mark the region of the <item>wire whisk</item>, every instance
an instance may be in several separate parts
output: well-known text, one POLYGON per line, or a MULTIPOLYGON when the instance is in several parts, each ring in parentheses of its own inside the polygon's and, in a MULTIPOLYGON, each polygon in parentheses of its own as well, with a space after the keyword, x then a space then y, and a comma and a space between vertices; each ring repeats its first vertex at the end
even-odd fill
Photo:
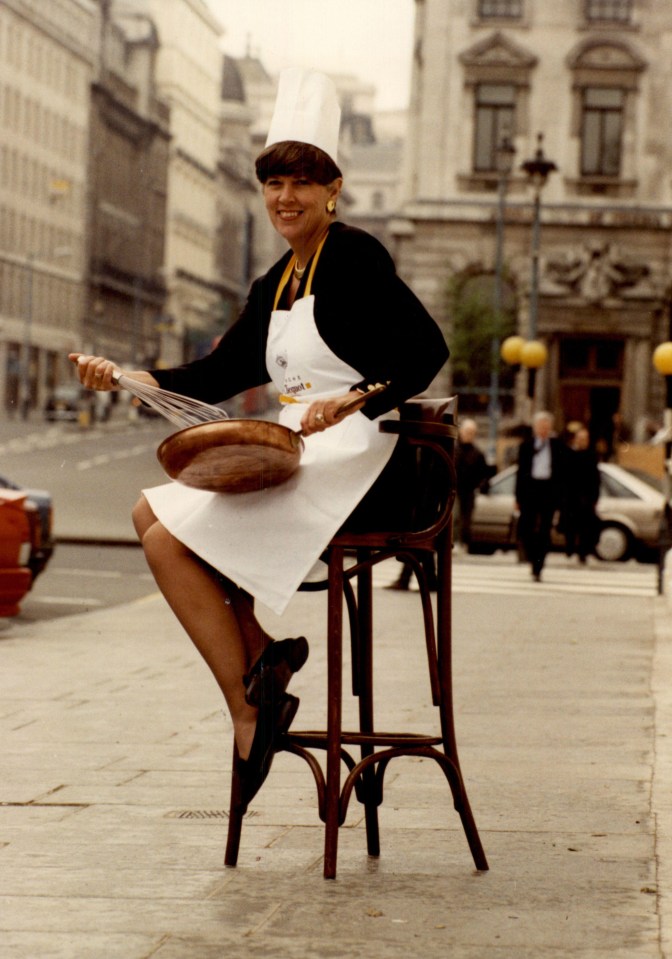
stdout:
POLYGON ((178 427, 184 428, 205 423, 229 419, 228 414, 221 408, 189 397, 147 384, 142 383, 116 370, 113 376, 113 382, 129 392, 178 427))

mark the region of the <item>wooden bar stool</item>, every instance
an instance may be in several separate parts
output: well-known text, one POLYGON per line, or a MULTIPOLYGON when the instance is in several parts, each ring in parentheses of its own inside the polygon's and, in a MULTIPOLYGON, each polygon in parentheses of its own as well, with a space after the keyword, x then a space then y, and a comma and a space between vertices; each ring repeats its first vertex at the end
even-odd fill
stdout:
MULTIPOLYGON (((364 807, 368 855, 380 855, 378 808, 382 804, 384 774, 392 759, 401 756, 421 756, 434 759, 445 773, 477 870, 489 869, 472 812, 460 768, 454 727, 451 656, 451 592, 452 510, 455 494, 454 445, 456 435, 454 398, 441 400, 417 399, 403 405, 400 420, 382 421, 380 429, 400 436, 395 454, 401 470, 390 515, 395 517, 394 528, 374 532, 344 529, 333 538, 324 557, 328 560, 327 689, 327 730, 289 732, 279 747, 302 758, 310 767, 316 783, 319 817, 325 824, 324 878, 335 878, 339 829, 344 823, 352 792, 364 807), (417 578, 422 609, 432 702, 438 709, 437 730, 427 734, 377 731, 374 720, 372 652, 373 626, 372 567, 392 557, 410 563, 417 578), (343 611, 345 600, 352 652, 352 688, 359 704, 359 728, 355 731, 342 730, 343 654, 343 611), (437 554, 436 618, 423 557, 437 554), (326 775, 314 751, 326 750, 326 775), (355 556, 355 564, 346 566, 345 560, 355 556), (359 758, 354 757, 351 747, 359 750, 359 758), (343 765, 348 772, 342 783, 343 765)), ((236 866, 245 807, 241 803, 234 763, 225 865, 236 866)))

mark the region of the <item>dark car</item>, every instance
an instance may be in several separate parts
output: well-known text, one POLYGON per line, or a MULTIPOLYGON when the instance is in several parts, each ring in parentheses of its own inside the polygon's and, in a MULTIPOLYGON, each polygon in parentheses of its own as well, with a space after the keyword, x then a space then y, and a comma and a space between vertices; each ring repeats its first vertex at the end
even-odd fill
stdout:
POLYGON ((79 422, 82 414, 86 415, 91 422, 95 416, 95 395, 92 391, 86 390, 78 384, 68 384, 55 387, 46 400, 44 411, 46 421, 79 422))
MULTIPOLYGON (((627 469, 611 463, 600 463, 600 492, 596 510, 600 521, 600 532, 595 551, 598 558, 608 561, 621 561, 633 556, 640 558, 650 558, 658 544, 661 519, 665 501, 655 478, 641 472, 627 469)), ((490 480, 485 492, 477 493, 472 520, 472 541, 469 551, 477 553, 492 553, 496 550, 517 549, 515 499, 516 466, 511 466, 497 474, 490 480)), ((552 546, 557 549, 564 549, 564 539, 558 528, 552 530, 552 546)))

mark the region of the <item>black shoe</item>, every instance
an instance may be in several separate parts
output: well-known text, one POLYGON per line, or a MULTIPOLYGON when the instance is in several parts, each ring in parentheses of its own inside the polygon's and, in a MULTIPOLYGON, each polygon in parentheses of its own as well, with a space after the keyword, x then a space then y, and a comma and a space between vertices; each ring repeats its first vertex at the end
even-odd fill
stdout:
POLYGON ((280 739, 287 733, 298 709, 300 699, 285 693, 275 705, 260 708, 255 734, 249 756, 246 760, 238 759, 238 773, 240 781, 240 791, 241 801, 245 808, 257 793, 267 777, 280 739))
POLYGON ((277 702, 285 692, 294 672, 300 670, 307 660, 309 651, 307 640, 303 636, 295 639, 287 639, 276 642, 272 640, 242 680, 246 688, 245 699, 248 704, 259 707, 277 702))
POLYGON ((409 580, 402 580, 401 578, 385 586, 386 589, 402 591, 407 591, 409 588, 409 580))

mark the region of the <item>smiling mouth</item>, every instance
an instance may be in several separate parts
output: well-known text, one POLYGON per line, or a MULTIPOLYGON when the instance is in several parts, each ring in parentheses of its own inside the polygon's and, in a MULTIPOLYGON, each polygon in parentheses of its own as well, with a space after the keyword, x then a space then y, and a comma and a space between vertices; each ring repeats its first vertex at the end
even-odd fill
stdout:
POLYGON ((291 211, 279 210, 278 215, 281 219, 289 221, 297 218, 301 215, 301 211, 291 211))

